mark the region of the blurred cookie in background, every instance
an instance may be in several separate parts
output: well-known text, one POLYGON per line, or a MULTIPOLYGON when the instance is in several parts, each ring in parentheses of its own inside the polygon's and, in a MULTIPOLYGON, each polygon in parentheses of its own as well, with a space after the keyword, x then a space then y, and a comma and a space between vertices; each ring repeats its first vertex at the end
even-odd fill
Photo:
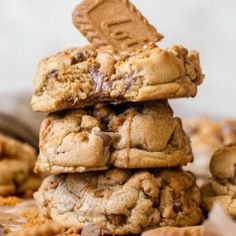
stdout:
POLYGON ((34 166, 36 159, 36 152, 34 148, 30 145, 9 137, 0 133, 0 195, 2 196, 15 195, 24 196, 24 197, 28 196, 32 196, 32 193, 39 187, 41 180, 40 176, 37 176, 33 171, 34 166))
POLYGON ((0 195, 3 196, 15 195, 22 196, 32 196, 32 193, 37 189, 40 184, 41 180, 40 176, 37 176, 33 171, 36 159, 38 146, 38 130, 42 115, 38 115, 33 113, 29 104, 29 95, 23 93, 18 95, 4 94, 0 94, 0 195))
POLYGON ((224 142, 225 144, 236 143, 236 119, 228 119, 224 120, 221 124, 222 126, 223 138, 224 136, 224 142))
POLYGON ((228 144, 236 142, 236 119, 226 119, 221 121, 217 121, 209 118, 203 117, 195 117, 197 118, 187 119, 183 121, 183 126, 186 132, 190 136, 194 157, 194 162, 187 165, 184 169, 187 170, 192 171, 197 177, 198 184, 201 185, 211 176, 209 169, 209 165, 211 157, 215 151, 225 144, 228 144))
POLYGON ((215 150, 217 150, 223 143, 223 138, 221 126, 220 124, 210 119, 206 118, 202 118, 194 118, 183 121, 183 125, 186 132, 190 137, 194 159, 193 163, 189 163, 184 169, 193 172, 197 178, 198 184, 202 185, 205 180, 210 177, 209 166, 210 159, 215 150))
POLYGON ((230 144, 222 147, 215 152, 211 159, 210 164, 210 169, 212 177, 207 183, 203 185, 201 189, 202 195, 202 206, 206 211, 210 211, 214 203, 218 202, 224 209, 229 215, 236 219, 236 160, 236 144, 230 144))

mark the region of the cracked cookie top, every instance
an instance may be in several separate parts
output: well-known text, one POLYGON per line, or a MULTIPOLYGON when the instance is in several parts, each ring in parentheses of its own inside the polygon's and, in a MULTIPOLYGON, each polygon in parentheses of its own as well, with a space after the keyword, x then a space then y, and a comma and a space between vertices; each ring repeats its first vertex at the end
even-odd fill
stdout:
POLYGON ((66 227, 71 227, 75 226, 81 229, 85 223, 95 223, 101 228, 103 233, 114 234, 119 234, 140 233, 146 229, 159 226, 185 226, 197 224, 202 220, 202 213, 199 207, 200 201, 200 193, 198 188, 195 184, 195 179, 193 175, 189 173, 176 170, 151 171, 141 171, 135 172, 126 170, 112 169, 108 171, 95 173, 72 174, 55 176, 51 176, 45 180, 38 192, 34 195, 37 203, 43 217, 49 217, 66 227))
POLYGON ((192 160, 192 156, 191 149, 188 138, 183 131, 180 119, 173 117, 173 113, 167 101, 158 101, 154 102, 135 103, 115 105, 110 105, 98 104, 94 107, 90 107, 83 110, 73 110, 51 114, 42 123, 40 134, 40 152, 36 167, 39 170, 57 174, 59 173, 78 172, 106 169, 113 166, 121 168, 149 168, 181 166, 192 160))

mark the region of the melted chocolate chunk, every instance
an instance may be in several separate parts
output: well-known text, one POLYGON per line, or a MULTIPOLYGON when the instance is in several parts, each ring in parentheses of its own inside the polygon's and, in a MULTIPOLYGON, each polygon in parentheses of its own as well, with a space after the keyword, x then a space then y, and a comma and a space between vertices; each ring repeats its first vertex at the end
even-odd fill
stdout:
POLYGON ((52 79, 57 78, 59 74, 58 70, 54 70, 56 69, 53 70, 47 74, 47 79, 52 79))
POLYGON ((182 206, 180 201, 178 200, 180 199, 174 199, 174 203, 173 208, 174 212, 177 213, 182 211, 182 206))
POLYGON ((80 63, 85 61, 89 58, 91 57, 95 57, 96 55, 97 54, 93 51, 88 49, 87 50, 79 51, 75 53, 74 54, 72 58, 71 64, 73 65, 74 64, 80 63))
POLYGON ((100 63, 94 63, 90 65, 89 70, 92 76, 95 86, 94 92, 97 93, 101 92, 103 85, 103 81, 104 77, 100 72, 99 74, 100 63))
POLYGON ((84 53, 85 52, 79 52, 75 54, 74 54, 72 58, 72 62, 70 63, 75 64, 85 61, 87 59, 84 53))
POLYGON ((114 225, 117 226, 121 226, 125 224, 126 222, 127 217, 124 215, 120 214, 116 215, 117 214, 110 214, 112 215, 108 215, 107 217, 110 222, 114 225))

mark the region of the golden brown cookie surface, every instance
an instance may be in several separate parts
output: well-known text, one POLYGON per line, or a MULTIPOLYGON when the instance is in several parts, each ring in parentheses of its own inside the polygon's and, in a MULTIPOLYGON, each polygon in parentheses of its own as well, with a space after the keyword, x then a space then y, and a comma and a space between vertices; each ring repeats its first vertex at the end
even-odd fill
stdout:
POLYGON ((46 171, 56 174, 60 173, 81 172, 96 170, 106 169, 113 166, 120 168, 158 168, 180 166, 184 165, 192 160, 192 155, 188 137, 183 133, 181 122, 179 118, 173 118, 173 114, 171 109, 166 101, 150 102, 133 104, 107 105, 98 104, 94 107, 89 108, 82 110, 76 110, 49 115, 44 121, 41 128, 40 137, 40 152, 36 167, 39 171, 46 171))
POLYGON ((198 53, 194 51, 189 51, 181 46, 176 46, 166 49, 161 49, 156 46, 153 46, 122 59, 114 57, 111 53, 105 52, 98 52, 90 46, 82 48, 71 48, 55 55, 44 59, 40 62, 38 71, 34 80, 33 93, 31 104, 35 111, 50 112, 66 109, 79 108, 92 105, 98 102, 119 102, 130 101, 134 102, 181 97, 188 97, 195 96, 197 91, 197 85, 201 84, 203 77, 200 66, 198 53))

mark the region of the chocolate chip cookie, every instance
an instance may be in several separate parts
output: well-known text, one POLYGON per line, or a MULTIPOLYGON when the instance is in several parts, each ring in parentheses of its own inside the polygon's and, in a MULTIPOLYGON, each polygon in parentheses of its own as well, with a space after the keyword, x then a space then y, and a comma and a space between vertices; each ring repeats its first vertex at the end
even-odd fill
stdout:
POLYGON ((29 145, 16 140, 12 138, 6 136, 0 133, 0 195, 6 196, 14 194, 25 194, 34 191, 39 187, 40 183, 40 178, 33 173, 33 170, 36 159, 36 151, 29 145))
POLYGON ((98 225, 104 234, 123 234, 140 233, 147 229, 160 226, 188 226, 200 223, 202 219, 202 213, 199 206, 201 201, 200 192, 195 183, 195 177, 190 173, 179 170, 145 171, 145 170, 136 172, 132 171, 117 169, 113 169, 100 172, 51 176, 45 179, 38 192, 34 194, 41 216, 47 218, 51 218, 56 222, 66 227, 74 227, 82 228, 85 223, 93 223, 98 225))
POLYGON ((212 206, 215 202, 219 202, 224 208, 228 214, 235 218, 236 218, 236 198, 235 200, 236 194, 236 147, 235 143, 230 145, 223 146, 223 147, 216 151, 212 157, 210 164, 210 168, 213 178, 207 183, 203 186, 201 190, 203 199, 202 200, 203 207, 208 211, 210 210, 212 206))
POLYGON ((197 85, 201 84, 204 76, 201 71, 198 53, 195 51, 189 51, 181 46, 173 46, 170 48, 162 49, 154 45, 152 45, 131 55, 128 55, 123 58, 114 56, 112 53, 104 51, 98 51, 91 46, 87 46, 82 48, 72 48, 46 58, 41 61, 34 81, 33 91, 33 95, 31 103, 34 111, 48 112, 52 112, 66 109, 79 108, 96 104, 98 102, 125 102, 130 101, 134 102, 152 100, 182 97, 188 97, 195 96, 197 92, 197 85))
POLYGON ((82 172, 94 170, 102 170, 110 167, 127 168, 144 168, 171 167, 184 165, 192 160, 192 153, 188 138, 183 131, 180 119, 173 117, 173 113, 167 101, 156 101, 152 102, 114 105, 108 105, 98 104, 94 107, 91 107, 84 110, 75 110, 51 114, 43 121, 40 133, 40 152, 36 167, 39 171, 47 171, 54 174, 74 172, 82 172))

